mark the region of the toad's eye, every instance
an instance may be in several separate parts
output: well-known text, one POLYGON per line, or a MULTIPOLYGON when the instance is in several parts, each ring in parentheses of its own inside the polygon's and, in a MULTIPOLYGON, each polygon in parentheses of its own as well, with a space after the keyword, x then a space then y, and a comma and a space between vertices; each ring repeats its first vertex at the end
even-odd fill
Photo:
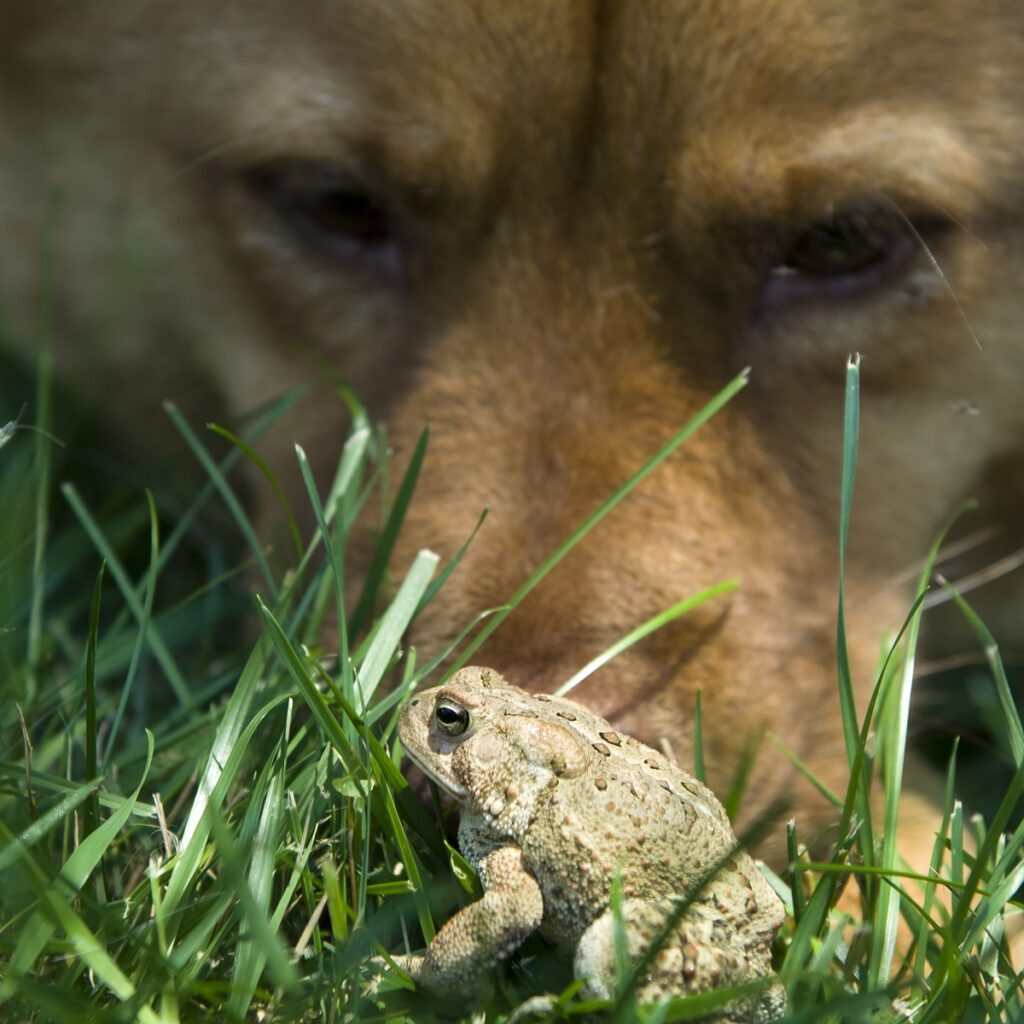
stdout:
POLYGON ((777 308, 797 299, 830 299, 863 294, 898 279, 911 265, 926 235, 933 238, 940 225, 934 217, 917 218, 906 215, 895 202, 884 197, 865 197, 834 209, 829 217, 807 228, 790 242, 779 262, 773 267, 766 286, 766 306, 777 308))
POLYGON ((464 706, 449 698, 441 698, 435 708, 434 717, 438 730, 448 736, 457 736, 463 734, 467 729, 470 723, 470 714, 464 706))

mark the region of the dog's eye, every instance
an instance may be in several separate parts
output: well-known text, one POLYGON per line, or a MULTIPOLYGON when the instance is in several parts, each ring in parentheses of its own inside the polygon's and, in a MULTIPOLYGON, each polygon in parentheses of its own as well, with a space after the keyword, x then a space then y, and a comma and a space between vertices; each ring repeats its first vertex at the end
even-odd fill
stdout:
POLYGON ((893 217, 873 218, 857 213, 838 213, 830 223, 815 226, 800 236, 787 255, 787 265, 799 272, 826 277, 859 272, 886 259, 894 243, 905 233, 900 222, 894 222, 893 217))
POLYGON ((827 298, 859 295, 894 279, 908 267, 920 247, 920 229, 893 202, 883 199, 862 201, 835 210, 830 218, 805 230, 789 246, 782 260, 773 267, 766 286, 765 302, 769 306, 778 306, 800 298, 827 298))
POLYGON ((304 245, 319 257, 362 266, 397 278, 402 271, 400 246, 391 212, 380 198, 340 169, 307 162, 291 162, 257 168, 247 173, 247 183, 252 192, 275 213, 304 245))

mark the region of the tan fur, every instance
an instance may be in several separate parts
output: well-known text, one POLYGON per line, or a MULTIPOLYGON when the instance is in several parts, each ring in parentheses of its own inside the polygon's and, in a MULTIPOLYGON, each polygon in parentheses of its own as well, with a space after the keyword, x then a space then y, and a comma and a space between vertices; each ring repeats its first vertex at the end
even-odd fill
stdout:
MULTIPOLYGON (((843 366, 847 352, 863 352, 863 431, 849 566, 853 653, 863 708, 883 630, 900 624, 909 595, 891 580, 924 551, 956 502, 977 494, 985 522, 1020 523, 1023 423, 1024 14, 1017 0, 720 0, 583 3, 316 0, 302 5, 109 0, 100 6, 41 0, 8 15, 0 40, 0 222, 6 235, 0 306, 17 326, 30 323, 50 188, 60 186, 58 352, 65 371, 143 436, 162 420, 155 401, 169 393, 203 419, 242 411, 324 367, 344 376, 391 422, 397 448, 406 453, 425 422, 432 426, 431 450, 399 565, 421 544, 452 555, 486 504, 493 512, 469 556, 414 638, 432 651, 481 610, 501 603, 572 528, 744 365, 753 366, 752 385, 597 529, 476 656, 525 686, 549 688, 651 613, 722 578, 741 577, 743 588, 655 636, 604 669, 575 694, 652 743, 664 737, 687 763, 696 691, 703 691, 711 782, 721 790, 750 736, 770 729, 836 788, 846 771, 836 708, 833 647, 843 366), (862 295, 755 314, 764 273, 787 242, 845 202, 876 193, 956 222, 928 255, 862 295), (310 253, 239 181, 252 166, 298 158, 355 168, 409 225, 409 282, 397 289, 310 253)), ((329 466, 344 428, 339 403, 324 389, 280 430, 270 457, 286 466, 296 436, 329 466)), ((793 795, 809 838, 830 816, 774 749, 764 748, 752 781, 751 813, 779 794, 793 795)), ((1021 602, 1003 599, 992 622, 1004 628, 1021 602)))

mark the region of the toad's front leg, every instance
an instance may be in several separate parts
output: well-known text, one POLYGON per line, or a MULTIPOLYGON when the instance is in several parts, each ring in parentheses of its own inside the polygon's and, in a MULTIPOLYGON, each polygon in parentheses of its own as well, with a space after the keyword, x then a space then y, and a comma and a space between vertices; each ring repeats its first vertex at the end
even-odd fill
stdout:
POLYGON ((444 925, 432 940, 423 956, 397 957, 395 962, 419 983, 433 990, 444 992, 463 988, 480 974, 511 954, 541 923, 543 903, 540 887, 535 879, 523 866, 521 852, 517 847, 501 847, 488 854, 479 862, 479 872, 485 891, 481 899, 461 910, 444 925))

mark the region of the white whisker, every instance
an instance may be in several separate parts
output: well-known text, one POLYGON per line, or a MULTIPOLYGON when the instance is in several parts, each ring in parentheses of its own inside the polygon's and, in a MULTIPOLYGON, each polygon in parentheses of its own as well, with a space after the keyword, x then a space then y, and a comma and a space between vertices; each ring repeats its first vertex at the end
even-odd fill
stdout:
MULTIPOLYGON (((1024 566, 1024 546, 978 571, 951 583, 954 589, 961 594, 967 593, 1006 575, 1024 566)), ((952 600, 952 596, 946 590, 932 592, 926 597, 923 604, 926 609, 952 600)))
POLYGON ((984 350, 971 324, 961 303, 947 277, 933 253, 911 220, 894 200, 883 192, 882 195, 898 214, 914 237, 948 292, 956 307, 971 337, 980 352, 984 350))

